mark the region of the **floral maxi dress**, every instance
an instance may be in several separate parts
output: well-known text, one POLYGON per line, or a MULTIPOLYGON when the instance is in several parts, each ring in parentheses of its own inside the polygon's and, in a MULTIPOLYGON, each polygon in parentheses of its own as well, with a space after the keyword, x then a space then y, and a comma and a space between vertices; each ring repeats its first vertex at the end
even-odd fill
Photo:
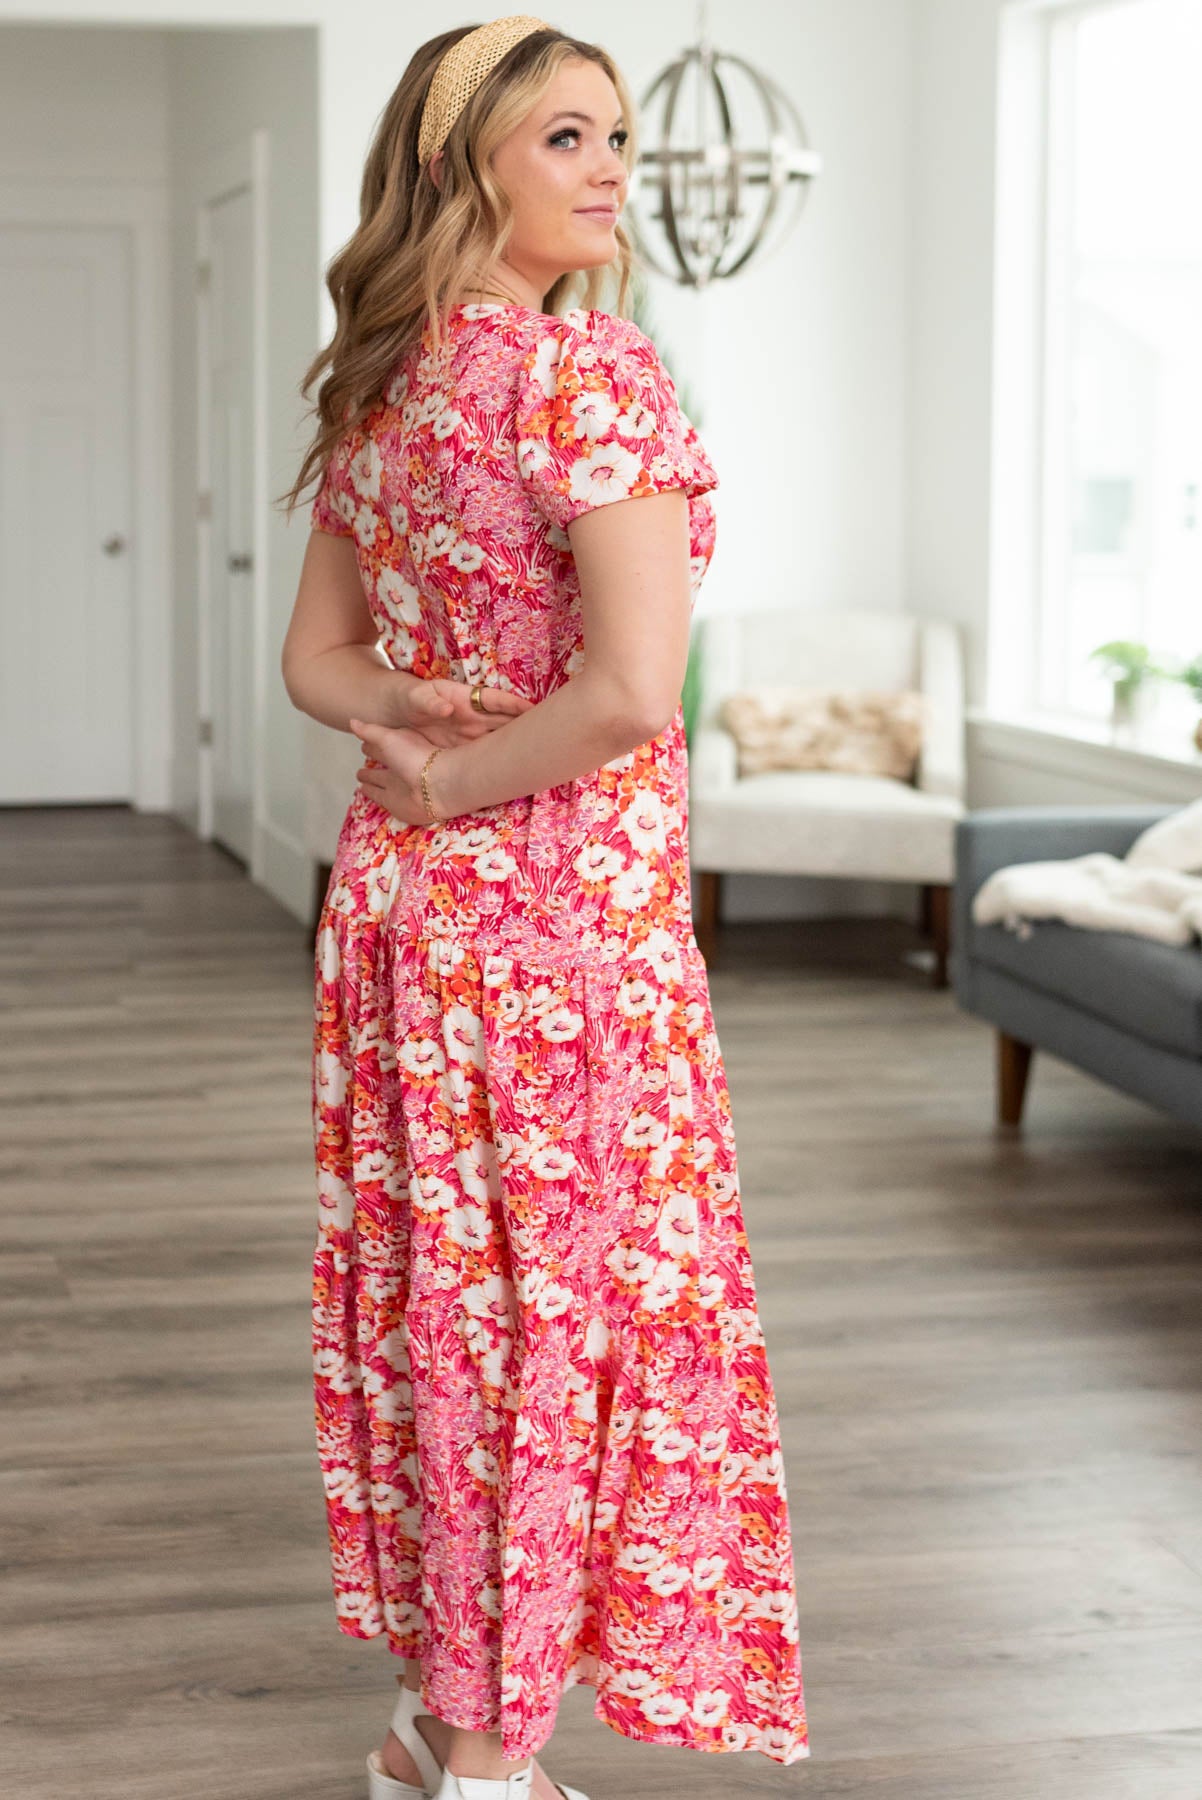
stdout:
MULTIPOLYGON (((351 798, 318 928, 312 1099, 320 1206, 313 1289, 316 1420, 339 1630, 419 1659, 429 1709, 461 1727, 499 1730, 506 1758, 535 1754, 551 1734, 561 1692, 580 1681, 596 1687, 595 1714, 628 1738, 711 1751, 757 1750, 784 1765, 809 1755, 779 1426, 743 1222, 728 1089, 690 909, 686 748, 680 707, 663 732, 584 777, 434 825, 408 826, 357 789, 351 798)), ((343 435, 312 508, 313 527, 353 537, 367 601, 392 666, 418 675, 500 686, 540 701, 582 666, 581 597, 566 525, 592 507, 679 486, 689 494, 692 599, 713 551, 715 475, 652 343, 631 321, 580 307, 560 317, 501 302, 454 306, 439 356, 426 328, 361 426, 343 435)))

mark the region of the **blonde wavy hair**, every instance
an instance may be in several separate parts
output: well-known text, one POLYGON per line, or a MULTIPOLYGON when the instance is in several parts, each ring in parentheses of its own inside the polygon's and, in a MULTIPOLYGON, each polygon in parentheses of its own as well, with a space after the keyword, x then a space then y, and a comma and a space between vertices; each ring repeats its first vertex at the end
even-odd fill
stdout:
MULTIPOLYGON (((437 64, 447 49, 477 26, 465 25, 431 38, 415 52, 381 115, 367 157, 361 184, 359 227, 327 266, 326 281, 336 315, 335 334, 306 370, 299 392, 307 400, 314 383, 325 373, 312 408, 318 425, 293 486, 281 499, 290 518, 309 479, 322 477, 330 455, 344 434, 356 428, 376 405, 390 376, 428 325, 433 349, 441 354, 450 306, 479 285, 507 245, 515 222, 511 204, 492 171, 491 156, 539 100, 563 63, 576 59, 592 61, 605 71, 617 91, 628 136, 621 153, 629 171, 637 158, 633 99, 607 51, 551 28, 533 32, 512 48, 489 73, 455 120, 444 146, 441 188, 418 162, 417 143, 424 101, 437 64)), ((616 278, 615 312, 621 316, 628 303, 634 266, 634 248, 618 221, 616 256, 600 268, 565 272, 543 298, 541 310, 555 315, 564 304, 594 306, 616 278)))

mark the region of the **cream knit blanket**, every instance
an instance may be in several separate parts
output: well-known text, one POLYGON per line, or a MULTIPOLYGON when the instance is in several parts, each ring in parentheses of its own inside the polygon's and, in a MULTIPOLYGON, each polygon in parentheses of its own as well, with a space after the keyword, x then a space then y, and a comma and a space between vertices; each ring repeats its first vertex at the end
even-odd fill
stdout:
POLYGON ((1202 799, 1150 826, 1136 839, 1123 860, 1099 851, 1072 859, 1010 865, 989 875, 972 901, 972 916, 978 924, 1000 923, 1024 937, 1031 935, 1033 919, 1057 919, 1088 929, 1120 931, 1145 936, 1169 945, 1183 945, 1202 935, 1202 799))

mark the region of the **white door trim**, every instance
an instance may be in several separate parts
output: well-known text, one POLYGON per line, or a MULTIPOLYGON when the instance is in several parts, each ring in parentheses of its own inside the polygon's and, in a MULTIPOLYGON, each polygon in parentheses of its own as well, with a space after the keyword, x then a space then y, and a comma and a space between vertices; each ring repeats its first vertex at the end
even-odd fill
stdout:
POLYGON ((176 790, 172 762, 172 657, 169 420, 168 343, 168 211, 166 187, 160 182, 49 180, 0 181, 0 221, 6 225, 103 226, 124 228, 130 234, 133 317, 126 323, 131 335, 133 453, 130 560, 133 595, 134 644, 132 673, 133 809, 153 812, 170 810, 176 790))
POLYGON ((197 391, 196 396, 197 442, 196 545, 197 645, 198 836, 213 838, 213 759, 211 746, 202 741, 202 721, 212 718, 212 626, 209 611, 212 531, 203 497, 211 493, 209 390, 209 296, 199 273, 211 262, 209 208, 230 192, 249 187, 251 206, 252 262, 252 496, 252 850, 249 877, 264 884, 268 847, 265 728, 269 661, 268 626, 268 381, 267 338, 268 278, 267 189, 270 133, 261 127, 203 160, 196 172, 195 233, 197 276, 197 391))

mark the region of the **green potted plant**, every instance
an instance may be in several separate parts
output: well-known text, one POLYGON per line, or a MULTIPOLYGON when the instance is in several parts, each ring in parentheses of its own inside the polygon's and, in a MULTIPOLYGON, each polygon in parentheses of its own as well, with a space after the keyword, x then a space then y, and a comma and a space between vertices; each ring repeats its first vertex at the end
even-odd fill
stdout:
MULTIPOLYGON (((636 280, 632 285, 632 317, 635 324, 657 343, 661 359, 673 382, 682 411, 697 430, 701 430, 701 415, 699 403, 692 397, 687 384, 677 373, 672 364, 671 354, 658 341, 645 281, 636 280)), ((701 620, 694 618, 691 625, 689 649, 681 699, 686 746, 691 748, 701 695, 703 645, 704 637, 701 620)))
POLYGON ((1090 660, 1101 662, 1104 674, 1112 681, 1112 701, 1111 724, 1115 728, 1132 726, 1136 721, 1136 703, 1151 678, 1164 673, 1154 662, 1147 644, 1130 640, 1113 640, 1096 647, 1090 654, 1090 660))
MULTIPOLYGON (((1202 705, 1202 653, 1176 672, 1175 678, 1187 687, 1195 701, 1202 705)), ((1202 717, 1195 726, 1193 737, 1194 745, 1202 752, 1202 717)))

